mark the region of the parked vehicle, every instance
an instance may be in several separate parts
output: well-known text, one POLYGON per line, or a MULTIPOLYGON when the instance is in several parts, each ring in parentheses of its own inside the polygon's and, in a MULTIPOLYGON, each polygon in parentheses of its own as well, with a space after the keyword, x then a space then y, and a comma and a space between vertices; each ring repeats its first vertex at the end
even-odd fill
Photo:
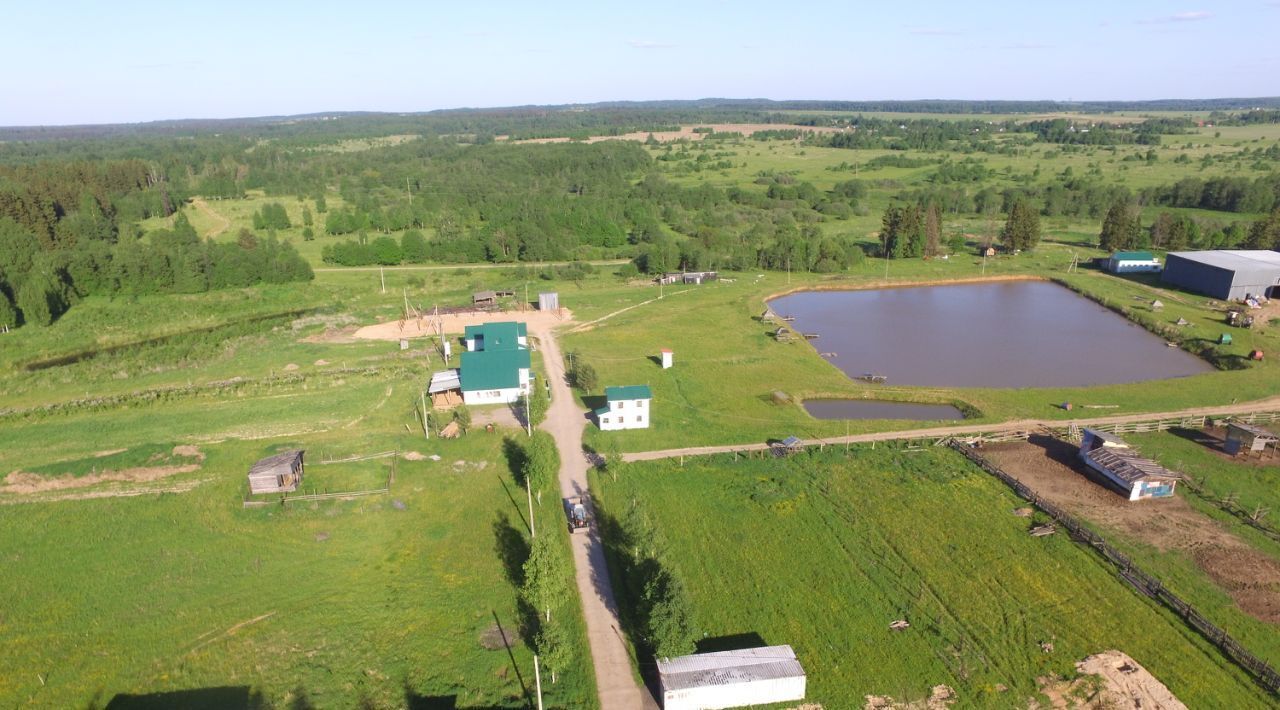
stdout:
POLYGON ((574 533, 579 531, 589 529, 590 525, 590 517, 584 497, 575 496, 564 499, 564 506, 570 533, 574 533))

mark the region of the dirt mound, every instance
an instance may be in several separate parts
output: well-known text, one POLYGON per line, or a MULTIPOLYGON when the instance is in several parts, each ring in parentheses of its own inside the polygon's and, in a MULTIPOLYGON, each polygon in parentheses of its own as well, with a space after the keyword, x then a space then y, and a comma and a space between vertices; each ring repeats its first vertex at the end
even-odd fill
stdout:
POLYGON ((1158 500, 1130 501, 1078 461, 1076 445, 1046 436, 1036 436, 1025 442, 988 445, 983 452, 986 457, 1050 502, 1063 508, 1070 514, 1083 518, 1107 528, 1162 551, 1177 551, 1186 554, 1248 614, 1264 621, 1280 624, 1280 562, 1254 549, 1219 523, 1191 507, 1181 496, 1158 500))
POLYGON ((326 366, 330 364, 327 360, 323 359, 319 359, 314 362, 315 366, 319 367, 326 366))
POLYGON ((402 456, 405 460, 414 461, 428 460, 428 456, 416 451, 403 452, 402 456))
POLYGON ((864 710, 944 710, 957 701, 954 690, 948 686, 941 684, 933 687, 929 697, 921 700, 907 702, 896 700, 889 696, 879 696, 869 695, 865 696, 864 710))
POLYGON ((1041 692, 1050 699, 1052 708, 1141 708, 1145 710, 1186 710, 1186 706, 1171 693, 1166 686, 1130 657, 1119 651, 1112 650, 1091 656, 1076 664, 1077 671, 1085 675, 1073 681, 1042 681, 1041 692))
MULTIPOLYGON (((563 308, 557 313, 538 311, 514 312, 481 312, 440 315, 438 321, 446 334, 462 333, 467 325, 514 320, 527 323, 529 330, 534 331, 549 329, 572 321, 572 312, 563 308)), ((395 340, 435 335, 437 319, 434 315, 425 317, 396 320, 362 327, 352 333, 350 342, 357 340, 395 340)))
POLYGON ((299 370, 299 366, 295 363, 287 363, 281 370, 288 372, 299 370))

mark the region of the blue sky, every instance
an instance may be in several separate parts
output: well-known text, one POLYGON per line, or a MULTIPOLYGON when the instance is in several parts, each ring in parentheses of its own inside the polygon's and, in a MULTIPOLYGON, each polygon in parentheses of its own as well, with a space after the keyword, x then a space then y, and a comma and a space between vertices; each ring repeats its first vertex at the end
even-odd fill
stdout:
POLYGON ((756 2, 752 1, 546 2, 241 2, 11 2, 0 28, 0 125, 130 122, 176 118, 256 116, 344 110, 417 111, 456 107, 715 97, 794 99, 1136 99, 1279 95, 1280 80, 1280 0, 1097 1, 949 2, 756 2))

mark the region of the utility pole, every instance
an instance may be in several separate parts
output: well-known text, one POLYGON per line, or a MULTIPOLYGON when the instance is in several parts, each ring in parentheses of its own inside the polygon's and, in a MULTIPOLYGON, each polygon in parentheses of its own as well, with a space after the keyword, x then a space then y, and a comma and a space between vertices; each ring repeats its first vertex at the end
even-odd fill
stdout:
POLYGON ((538 710, 543 710, 543 705, 541 688, 540 677, 539 660, 537 654, 534 655, 535 671, 535 680, 537 696, 537 706, 538 710))
POLYGON ((385 282, 385 278, 384 267, 380 266, 381 293, 384 294, 386 293, 385 282))
POLYGON ((429 431, 427 411, 428 411, 425 404, 425 391, 421 392, 422 412, 422 421, 424 433, 424 438, 429 439, 430 438, 429 431))
POLYGON ((524 285, 525 287, 525 292, 524 303, 527 308, 529 303, 528 290, 528 282, 526 281, 524 285))
POLYGON ((529 392, 525 394, 526 423, 527 435, 531 437, 532 433, 531 428, 531 408, 530 404, 531 392, 531 387, 529 392))
POLYGON ((529 515, 529 520, 531 533, 531 537, 536 538, 536 526, 534 520, 533 502, 532 499, 530 481, 526 475, 526 490, 528 499, 529 515))
POLYGON ((406 176, 406 189, 408 196, 409 204, 412 205, 412 193, 410 187, 410 179, 406 176))

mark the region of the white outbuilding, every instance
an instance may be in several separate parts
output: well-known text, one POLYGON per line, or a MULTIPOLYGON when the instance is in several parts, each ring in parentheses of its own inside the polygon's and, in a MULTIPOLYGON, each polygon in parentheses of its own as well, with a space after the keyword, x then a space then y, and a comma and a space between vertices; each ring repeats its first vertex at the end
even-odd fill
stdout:
POLYGON ((673 350, 664 348, 660 350, 661 365, 662 369, 668 369, 672 367, 673 363, 673 350))
POLYGON ((806 692, 806 674, 789 644, 692 655, 658 660, 657 667, 664 710, 714 710, 803 700, 806 692))

